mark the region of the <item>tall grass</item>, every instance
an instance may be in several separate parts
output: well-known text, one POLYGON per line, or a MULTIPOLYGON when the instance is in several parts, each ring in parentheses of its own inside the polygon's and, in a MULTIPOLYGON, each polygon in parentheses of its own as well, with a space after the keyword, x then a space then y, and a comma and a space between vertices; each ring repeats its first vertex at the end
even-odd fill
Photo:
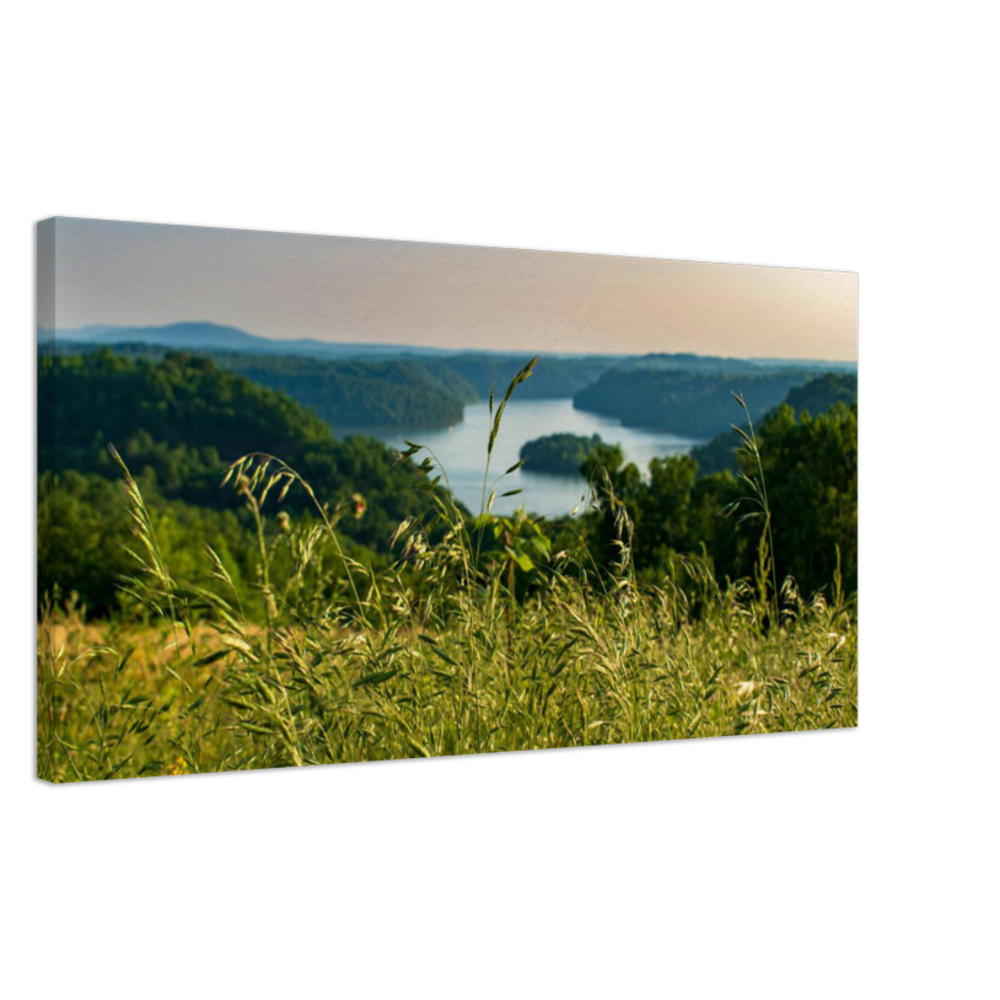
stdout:
MULTIPOLYGON (((256 583, 241 590, 218 555, 206 545, 204 580, 178 582, 165 564, 141 492, 120 459, 124 496, 131 512, 135 573, 124 585, 154 616, 151 624, 119 621, 98 628, 50 607, 39 626, 38 775, 54 781, 244 769, 853 726, 857 719, 857 651, 855 602, 839 591, 804 599, 789 580, 779 592, 763 472, 751 424, 742 444, 759 472, 746 478, 748 502, 764 522, 757 579, 720 587, 704 560, 686 559, 689 586, 640 584, 633 570, 631 520, 606 481, 599 500, 611 508, 617 533, 614 566, 596 567, 583 546, 553 553, 530 518, 494 518, 489 464, 507 403, 535 361, 518 373, 491 416, 481 512, 472 522, 434 487, 446 474, 430 452, 415 466, 433 513, 400 525, 392 540, 397 561, 379 574, 345 554, 337 531, 340 519, 358 511, 346 502, 330 509, 292 469, 271 456, 249 455, 234 464, 224 479, 249 508, 259 562, 256 583), (292 489, 305 490, 316 516, 298 527, 273 508, 292 489), (317 554, 324 543, 336 550, 343 587, 331 590, 328 570, 317 571, 317 554), (278 549, 289 565, 281 575, 271 572, 278 549)), ((426 451, 408 442, 407 460, 426 451)))
POLYGON ((731 393, 743 412, 747 427, 732 425, 741 443, 735 451, 746 459, 750 472, 740 470, 738 476, 747 493, 730 504, 724 513, 733 514, 743 510, 739 520, 743 522, 761 518, 764 525, 759 542, 757 568, 757 585, 762 602, 767 603, 767 589, 770 581, 773 585, 772 596, 775 622, 780 618, 779 590, 777 567, 774 560, 772 513, 768 497, 762 459, 750 412, 741 390, 731 393))

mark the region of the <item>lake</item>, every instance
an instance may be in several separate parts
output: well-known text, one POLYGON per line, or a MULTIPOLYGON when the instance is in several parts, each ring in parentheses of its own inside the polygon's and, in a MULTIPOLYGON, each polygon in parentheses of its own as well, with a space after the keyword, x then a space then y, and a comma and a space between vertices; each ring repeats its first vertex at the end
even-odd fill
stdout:
MULTIPOLYGON (((651 458, 687 453, 697 442, 662 432, 623 427, 617 419, 574 409, 572 399, 520 400, 514 398, 507 405, 491 463, 491 482, 519 460, 520 449, 527 441, 552 433, 570 433, 587 437, 598 433, 607 444, 621 444, 627 460, 635 463, 644 473, 651 458)), ((377 438, 399 450, 405 449, 404 438, 429 447, 445 470, 455 497, 476 514, 480 508, 485 460, 490 426, 488 401, 465 406, 463 422, 445 430, 412 431, 400 428, 369 428, 338 431, 343 435, 363 433, 377 438)), ((498 496, 493 508, 494 514, 509 515, 520 505, 530 512, 551 517, 566 515, 584 499, 586 481, 580 476, 550 475, 521 469, 495 486, 498 496), (524 491, 515 497, 499 498, 499 493, 516 488, 524 491)))

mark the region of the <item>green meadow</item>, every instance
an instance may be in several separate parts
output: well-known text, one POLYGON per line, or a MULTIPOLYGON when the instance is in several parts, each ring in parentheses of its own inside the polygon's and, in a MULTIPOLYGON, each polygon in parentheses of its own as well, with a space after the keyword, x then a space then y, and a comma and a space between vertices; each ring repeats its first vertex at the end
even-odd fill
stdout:
MULTIPOLYGON (((39 357, 40 412, 38 690, 38 774, 59 782, 848 727, 857 725, 857 405, 836 375, 772 385, 757 409, 738 389, 726 392, 733 428, 694 454, 656 460, 639 470, 612 444, 592 440, 579 469, 586 501, 562 518, 533 517, 529 502, 509 516, 493 512, 518 467, 493 467, 506 412, 547 363, 532 359, 489 399, 490 429, 482 444, 483 482, 478 510, 456 501, 445 469, 415 436, 400 454, 366 437, 337 438, 317 415, 287 394, 198 356, 138 357, 99 351, 39 357), (771 405, 790 388, 794 401, 771 405)), ((716 398, 724 387, 670 376, 686 395, 716 398)), ((433 370, 434 393, 473 382, 433 370)), ((718 429, 704 413, 696 422, 718 429)))

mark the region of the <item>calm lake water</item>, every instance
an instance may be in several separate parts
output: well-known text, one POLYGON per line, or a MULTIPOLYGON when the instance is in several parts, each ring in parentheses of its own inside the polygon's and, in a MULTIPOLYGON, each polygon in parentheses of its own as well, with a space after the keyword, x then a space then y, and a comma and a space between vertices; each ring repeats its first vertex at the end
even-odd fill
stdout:
MULTIPOLYGON (((634 462, 645 472, 651 458, 687 453, 696 442, 665 433, 623 427, 616 419, 573 409, 572 399, 540 400, 515 400, 507 405, 491 463, 491 482, 518 461, 520 449, 525 442, 549 434, 564 432, 588 436, 598 433, 607 444, 621 444, 627 460, 634 462)), ((488 401, 465 406, 464 420, 450 429, 413 431, 397 428, 367 428, 362 431, 402 451, 404 438, 430 447, 443 466, 456 497, 474 513, 479 512, 490 423, 488 401)), ((522 469, 503 479, 496 487, 498 498, 492 507, 495 513, 508 516, 519 506, 525 506, 529 512, 554 517, 568 514, 584 497, 587 482, 578 476, 555 476, 522 469), (520 495, 501 499, 498 494, 511 489, 523 489, 520 495)), ((356 429, 342 434, 363 433, 356 429)))

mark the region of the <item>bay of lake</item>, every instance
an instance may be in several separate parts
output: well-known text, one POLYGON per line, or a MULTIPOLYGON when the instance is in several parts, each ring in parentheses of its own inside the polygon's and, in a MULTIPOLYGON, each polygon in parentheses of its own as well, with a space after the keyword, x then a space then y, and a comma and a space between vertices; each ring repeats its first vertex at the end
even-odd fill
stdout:
MULTIPOLYGON (((583 501, 587 485, 581 476, 553 475, 521 469, 493 485, 495 479, 519 460, 520 448, 529 440, 555 433, 570 433, 582 436, 600 435, 606 444, 621 444, 627 461, 633 462, 645 473, 651 458, 688 453, 697 442, 662 432, 623 427, 617 419, 574 409, 572 399, 520 400, 512 399, 507 405, 491 462, 490 485, 499 494, 492 511, 505 517, 522 505, 531 513, 553 517, 565 516, 583 501), (521 488, 519 495, 501 498, 500 493, 521 488)), ((448 429, 416 431, 399 428, 368 428, 337 431, 343 436, 362 433, 376 438, 399 450, 405 450, 404 438, 430 448, 445 471, 455 497, 474 513, 479 512, 490 425, 488 401, 466 405, 462 422, 448 429)))

